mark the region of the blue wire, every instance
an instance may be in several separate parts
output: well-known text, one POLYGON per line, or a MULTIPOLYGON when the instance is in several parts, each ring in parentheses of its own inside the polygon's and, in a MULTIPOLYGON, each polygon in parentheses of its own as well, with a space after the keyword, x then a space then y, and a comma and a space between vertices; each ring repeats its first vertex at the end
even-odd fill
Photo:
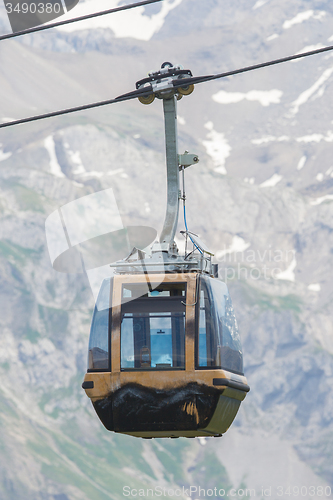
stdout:
MULTIPOLYGON (((189 237, 191 241, 197 250, 199 251, 202 256, 203 254, 203 252, 201 250, 195 243, 191 237, 190 234, 188 234, 189 237)), ((187 224, 186 217, 185 202, 184 205, 184 220, 185 226, 187 233, 189 233, 188 229, 187 224)))

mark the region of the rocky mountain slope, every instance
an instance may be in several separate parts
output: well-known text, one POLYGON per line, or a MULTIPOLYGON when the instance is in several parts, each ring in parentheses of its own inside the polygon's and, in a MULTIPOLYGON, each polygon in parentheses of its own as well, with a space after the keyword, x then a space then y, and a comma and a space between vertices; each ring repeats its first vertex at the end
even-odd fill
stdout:
MULTIPOLYGON (((60 274, 52 269, 46 246, 44 225, 47 216, 60 206, 88 194, 112 187, 124 225, 144 224, 160 230, 164 215, 165 180, 161 102, 148 106, 130 102, 0 131, 0 329, 1 410, 0 497, 5 500, 123 499, 123 486, 137 488, 190 486, 255 489, 257 498, 265 497, 262 489, 272 488, 272 498, 280 497, 278 487, 305 487, 303 498, 322 498, 320 487, 333 487, 333 394, 333 346, 332 283, 333 209, 331 144, 333 136, 331 91, 333 69, 331 52, 307 59, 196 86, 195 92, 178 103, 180 147, 198 153, 201 162, 186 171, 188 225, 214 250, 222 278, 228 280, 243 339, 245 369, 251 389, 230 431, 221 439, 143 441, 111 434, 101 427, 80 385, 86 368, 86 354, 93 299, 88 281, 84 277, 60 274)), ((327 1, 266 1, 178 0, 173 2, 148 7, 135 19, 135 38, 121 35, 116 26, 54 31, 2 43, 0 55, 0 117, 2 121, 109 98, 133 89, 135 82, 166 60, 182 63, 197 75, 225 71, 332 43, 332 5, 327 1), (139 22, 159 22, 146 40, 139 22)), ((5 33, 7 20, 1 5, 1 27, 5 33)))

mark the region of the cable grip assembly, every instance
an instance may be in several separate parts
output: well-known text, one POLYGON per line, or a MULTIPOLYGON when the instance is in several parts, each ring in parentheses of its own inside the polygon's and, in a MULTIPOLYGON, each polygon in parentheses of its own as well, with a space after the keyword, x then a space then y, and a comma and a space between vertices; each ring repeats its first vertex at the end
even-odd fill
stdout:
POLYGON ((181 80, 192 77, 192 73, 190 70, 186 70, 180 65, 173 65, 169 62, 165 62, 158 71, 149 72, 148 77, 136 82, 136 89, 145 89, 147 86, 147 94, 142 96, 138 97, 139 101, 144 104, 151 104, 156 97, 160 99, 168 99, 175 95, 179 101, 184 95, 188 95, 192 93, 194 89, 194 85, 193 84, 181 86, 181 80))

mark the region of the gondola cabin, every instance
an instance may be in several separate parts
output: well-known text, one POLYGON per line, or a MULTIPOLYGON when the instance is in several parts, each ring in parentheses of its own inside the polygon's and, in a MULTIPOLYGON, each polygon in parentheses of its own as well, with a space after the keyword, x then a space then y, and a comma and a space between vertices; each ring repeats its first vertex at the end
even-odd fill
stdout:
POLYGON ((159 241, 154 243, 149 255, 135 247, 127 258, 111 265, 114 269, 113 277, 103 280, 93 315, 89 344, 88 367, 83 386, 101 421, 108 430, 145 438, 160 437, 173 437, 220 436, 229 428, 249 388, 243 373, 242 350, 235 316, 226 284, 219 280, 211 260, 212 254, 199 239, 187 229, 185 210, 185 192, 184 169, 199 161, 197 155, 186 152, 179 156, 177 149, 177 100, 193 92, 193 85, 181 86, 183 79, 192 75, 190 71, 164 63, 159 71, 150 73, 148 78, 137 82, 136 87, 142 91, 140 101, 145 104, 151 104, 156 97, 163 101, 165 129, 167 173, 167 204, 166 215, 159 241), (179 200, 183 200, 186 245, 184 255, 180 255, 174 238, 178 222, 179 200), (183 179, 183 192, 180 191, 180 171, 183 179), (187 253, 188 243, 194 246, 187 253))
POLYGON ((219 436, 226 432, 235 417, 241 402, 249 389, 243 373, 242 349, 232 303, 225 283, 208 275, 189 272, 170 275, 166 274, 160 283, 160 275, 149 275, 151 289, 147 288, 147 275, 118 275, 104 281, 94 311, 89 344, 88 369, 83 385, 100 419, 108 430, 144 437, 219 436))

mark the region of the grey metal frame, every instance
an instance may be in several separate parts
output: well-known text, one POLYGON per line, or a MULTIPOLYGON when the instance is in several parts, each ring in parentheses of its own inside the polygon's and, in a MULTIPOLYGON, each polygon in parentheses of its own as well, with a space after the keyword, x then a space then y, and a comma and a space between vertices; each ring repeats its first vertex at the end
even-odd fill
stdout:
POLYGON ((177 100, 174 94, 170 99, 163 98, 163 102, 165 129, 166 158, 167 170, 167 203, 166 214, 163 228, 160 237, 160 242, 163 250, 169 250, 173 243, 177 227, 179 210, 179 189, 180 185, 179 178, 178 150, 177 127, 177 100))

